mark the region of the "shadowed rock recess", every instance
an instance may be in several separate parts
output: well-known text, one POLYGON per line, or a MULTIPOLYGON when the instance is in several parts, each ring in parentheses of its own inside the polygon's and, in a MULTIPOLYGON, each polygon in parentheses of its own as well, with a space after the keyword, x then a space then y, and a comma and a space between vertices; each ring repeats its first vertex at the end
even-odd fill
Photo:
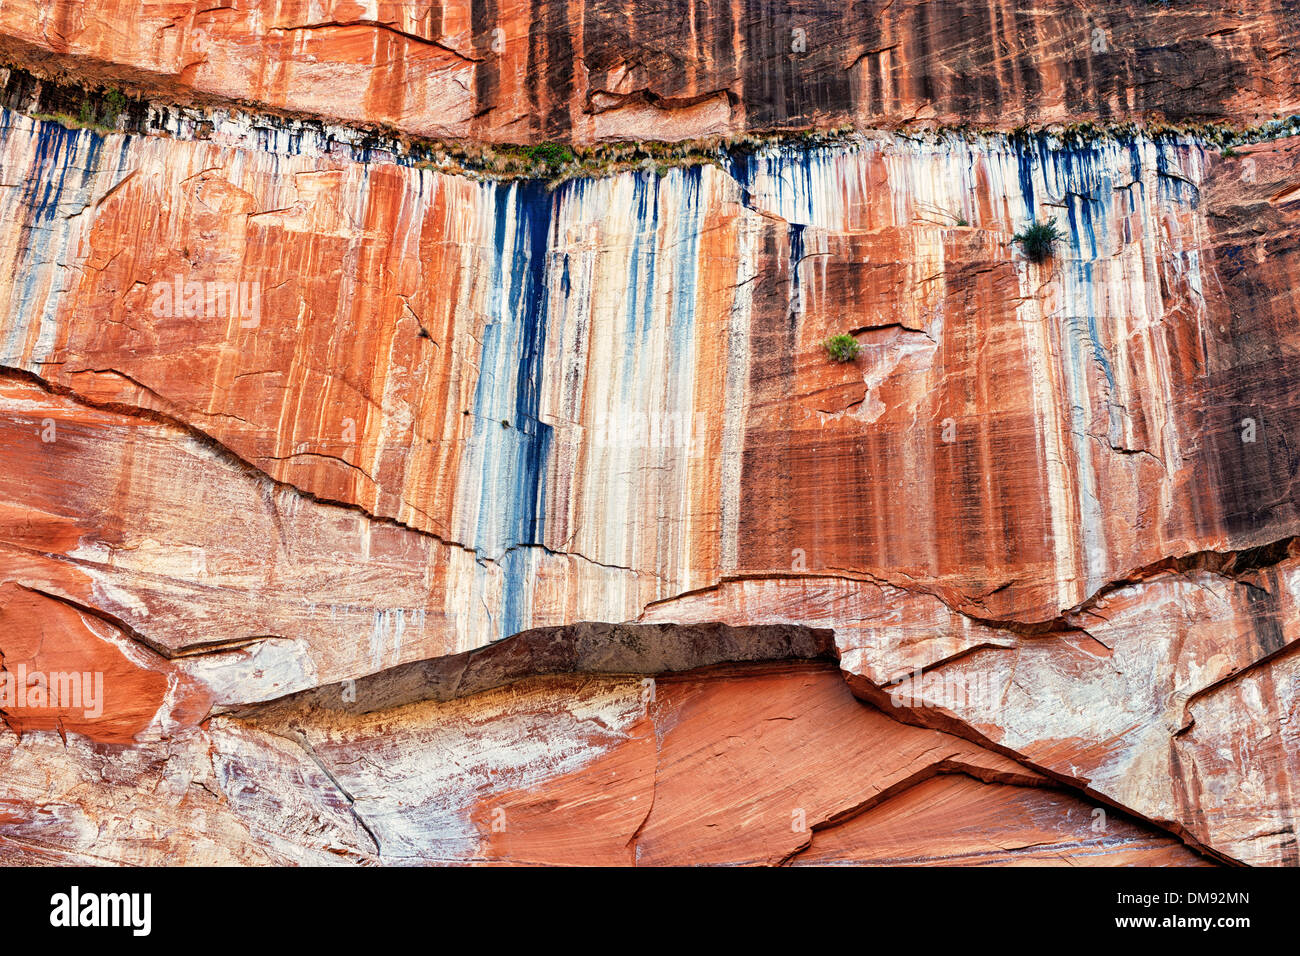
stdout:
POLYGON ((0 855, 6 863, 226 864, 1300 865, 1300 131, 1300 1, 921 0, 392 2, 11 2, 0 5, 0 855), (1016 237, 1051 221, 1058 237, 1037 251, 1016 237), (833 362, 824 342, 846 333, 859 350, 833 362))

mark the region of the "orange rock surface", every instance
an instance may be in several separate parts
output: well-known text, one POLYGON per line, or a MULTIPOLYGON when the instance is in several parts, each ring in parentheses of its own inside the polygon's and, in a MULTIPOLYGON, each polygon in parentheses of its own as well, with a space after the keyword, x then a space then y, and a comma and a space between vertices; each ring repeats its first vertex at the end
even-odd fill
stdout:
POLYGON ((0 12, 0 30, 10 63, 140 89, 169 102, 255 103, 293 114, 390 126, 422 136, 507 142, 679 139, 802 127, 889 127, 919 121, 1011 125, 1149 116, 1175 121, 1221 118, 1257 122, 1300 110, 1297 62, 1300 25, 1288 0, 1180 4, 989 0, 798 0, 773 7, 747 0, 681 8, 642 0, 478 4, 455 0, 416 4, 386 0, 262 0, 205 8, 162 0, 10 0, 0 12))
POLYGON ((649 9, 628 20, 606 5, 246 4, 217 9, 125 1, 1 7, 0 219, 0 854, 12 862, 363 863, 1297 865, 1300 588, 1300 364, 1300 122, 1273 117, 1299 108, 1291 5, 1000 3, 797 3, 768 23, 742 3, 708 9, 688 39, 649 9), (405 150, 412 136, 484 143, 684 138, 844 125, 858 131, 826 140, 753 142, 555 180, 494 180, 405 150), (96 86, 129 92, 118 132, 92 122, 111 95, 96 86), (1051 221, 1058 237, 1035 259, 1022 230, 1051 221), (849 334, 861 353, 834 363, 824 341, 849 334), (1143 121, 1131 128, 1042 128, 1088 120, 1143 121), (89 119, 42 113, 83 102, 89 119))

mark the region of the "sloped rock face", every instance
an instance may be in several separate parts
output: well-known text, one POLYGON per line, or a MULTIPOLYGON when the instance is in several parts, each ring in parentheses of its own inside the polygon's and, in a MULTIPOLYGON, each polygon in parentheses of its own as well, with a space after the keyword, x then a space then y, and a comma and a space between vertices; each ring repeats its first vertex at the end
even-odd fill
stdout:
POLYGON ((935 785, 995 818, 994 825, 927 819, 906 830, 915 863, 1017 863, 1198 865, 1206 862, 1166 833, 1078 798, 1025 767, 960 738, 900 723, 855 701, 831 665, 774 665, 745 669, 714 669, 660 679, 588 676, 539 678, 445 703, 419 701, 368 711, 346 704, 340 692, 305 701, 288 698, 261 712, 215 717, 202 725, 109 754, 74 735, 65 748, 56 736, 32 734, 7 742, 0 756, 6 779, 3 844, 7 858, 27 863, 476 863, 622 865, 811 862, 893 863, 905 851, 893 842, 841 838, 841 827, 883 827, 916 804, 933 806, 935 785))
MULTIPOLYGON (((478 181, 232 111, 199 133, 106 134, 3 110, 0 122, 0 514, 0 746, 0 836, 8 859, 35 862, 983 863, 1297 865, 1300 555, 1296 478, 1300 142, 1279 138, 1222 152, 1194 132, 862 133, 830 144, 721 149, 714 163, 554 183, 478 181), (1012 237, 1051 218, 1063 237, 1037 262, 1012 237), (831 363, 821 343, 838 332, 858 341, 856 361, 831 363)), ((897 4, 870 11, 809 4, 823 65, 792 77, 754 36, 720 32, 721 7, 674 53, 699 69, 652 69, 663 21, 597 9, 440 10, 416 23, 383 4, 209 10, 201 58, 180 58, 197 21, 167 5, 3 9, 13 60, 161 96, 390 123, 414 135, 507 139, 691 136, 786 126, 891 126, 913 117, 984 122, 1146 115, 1245 122, 1293 107, 1292 5, 1266 5, 1256 21, 1220 5, 1107 7, 1102 51, 1070 51, 1080 7, 1013 14, 1012 4, 897 4), (490 72, 474 44, 500 22, 535 74, 490 72), (964 51, 1003 78, 996 95, 936 82, 964 51), (121 17, 156 26, 119 45, 121 17), (729 113, 695 127, 717 90, 729 113)), ((749 5, 729 22, 768 23, 749 5)))
POLYGON ((1006 125, 1104 119, 1149 114, 1173 121, 1227 118, 1253 123, 1300 110, 1297 52, 1300 21, 1294 1, 1166 3, 1048 0, 1030 5, 1004 0, 747 0, 681 5, 661 0, 555 0, 406 3, 339 0, 264 0, 200 9, 185 4, 116 0, 94 4, 13 0, 0 13, 0 29, 12 62, 134 88, 174 101, 258 103, 302 115, 385 124, 417 135, 520 143, 544 140, 675 139, 791 128, 892 126, 917 121, 1006 125))

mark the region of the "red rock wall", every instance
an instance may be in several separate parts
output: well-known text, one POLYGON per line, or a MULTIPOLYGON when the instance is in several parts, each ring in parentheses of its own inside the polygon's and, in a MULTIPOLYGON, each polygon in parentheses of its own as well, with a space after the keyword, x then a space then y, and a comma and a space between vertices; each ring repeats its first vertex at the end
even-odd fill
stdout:
POLYGON ((1297 53, 1300 22, 1293 0, 1104 3, 1055 0, 1028 5, 1010 0, 736 0, 686 5, 635 0, 432 2, 247 2, 204 9, 168 0, 109 0, 98 2, 11 0, 0 14, 0 30, 11 62, 113 85, 143 88, 166 100, 253 103, 296 114, 388 125, 422 136, 521 143, 545 140, 679 139, 780 129, 839 126, 890 127, 915 121, 999 126, 1152 116, 1178 122, 1225 118, 1250 124, 1300 111, 1297 53))
MULTIPOLYGON (((7 859, 24 862, 1203 863, 1295 864, 1300 553, 1295 495, 1298 141, 1282 137, 1222 151, 1201 132, 865 134, 830 143, 726 150, 712 163, 550 183, 476 180, 242 111, 135 135, 83 130, 5 110, 0 130, 0 675, 102 675, 104 693, 72 703, 0 695, 0 836, 7 859), (1013 238, 1030 220, 1051 218, 1063 236, 1043 262, 1030 262, 1013 238), (849 332, 863 349, 853 363, 829 362, 822 341, 849 332)), ((609 10, 467 9, 416 19, 381 4, 208 10, 201 57, 177 60, 195 38, 191 6, 62 6, 0 12, 10 60, 174 100, 231 101, 472 140, 688 136, 796 125, 894 126, 909 117, 991 123, 1144 115, 1247 123, 1292 107, 1291 4, 1263 5, 1253 20, 1217 4, 1106 8, 1107 51, 1072 52, 1080 11, 905 3, 814 21, 840 39, 809 54, 828 71, 788 72, 748 32, 665 45, 655 16, 618 20, 609 10), (996 88, 944 85, 965 52, 1006 78, 996 88), (496 22, 507 22, 508 71, 473 57, 496 22), (653 53, 696 63, 669 71, 653 53)))

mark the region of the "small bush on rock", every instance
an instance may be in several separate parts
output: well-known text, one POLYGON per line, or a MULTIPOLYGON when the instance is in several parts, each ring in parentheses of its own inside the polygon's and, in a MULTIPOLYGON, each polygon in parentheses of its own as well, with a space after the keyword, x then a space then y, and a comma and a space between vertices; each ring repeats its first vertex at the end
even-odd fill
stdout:
POLYGON ((845 333, 833 336, 827 339, 823 344, 832 360, 843 363, 853 361, 861 351, 863 347, 850 335, 845 333))
POLYGON ((1028 259, 1034 262, 1040 262, 1050 256, 1055 242, 1066 237, 1056 228, 1056 221, 1053 217, 1045 222, 1031 222, 1024 231, 1013 236, 1013 241, 1020 243, 1022 251, 1028 259))

